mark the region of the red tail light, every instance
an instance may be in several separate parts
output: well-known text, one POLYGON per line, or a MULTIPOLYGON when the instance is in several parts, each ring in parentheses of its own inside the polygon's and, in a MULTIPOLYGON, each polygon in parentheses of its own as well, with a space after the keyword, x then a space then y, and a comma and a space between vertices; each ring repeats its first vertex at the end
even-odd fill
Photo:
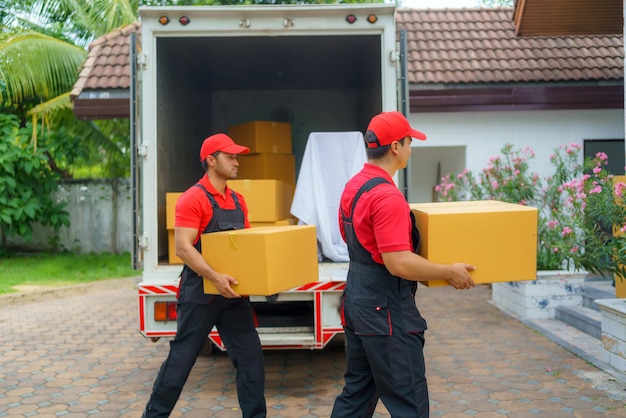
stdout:
POLYGON ((175 321, 177 318, 177 314, 176 310, 177 306, 177 302, 154 302, 154 317, 155 321, 175 321))

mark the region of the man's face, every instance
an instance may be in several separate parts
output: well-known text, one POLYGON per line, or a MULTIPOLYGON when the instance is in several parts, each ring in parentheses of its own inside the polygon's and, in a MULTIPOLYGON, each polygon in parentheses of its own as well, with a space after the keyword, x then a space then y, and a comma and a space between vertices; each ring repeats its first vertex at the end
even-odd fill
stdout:
POLYGON ((230 154, 222 152, 217 155, 215 159, 214 172, 224 179, 233 179, 237 178, 238 173, 238 169, 239 163, 236 154, 230 154))
POLYGON ((407 136, 404 141, 404 145, 400 142, 397 144, 399 145, 398 152, 400 159, 401 164, 401 168, 405 168, 411 155, 412 150, 411 146, 412 140, 411 136, 407 136))

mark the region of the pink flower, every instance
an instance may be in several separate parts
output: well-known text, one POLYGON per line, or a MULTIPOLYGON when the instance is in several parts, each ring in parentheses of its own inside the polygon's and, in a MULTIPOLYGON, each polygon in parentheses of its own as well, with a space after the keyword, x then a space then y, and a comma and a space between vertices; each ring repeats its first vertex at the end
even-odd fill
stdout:
POLYGON ((571 234, 573 232, 571 228, 567 227, 564 227, 561 233, 561 236, 564 237, 571 234))
POLYGON ((622 182, 616 182, 614 190, 616 197, 623 197, 624 192, 626 188, 626 184, 622 182))
POLYGON ((600 185, 596 185, 596 186, 592 188, 589 192, 591 194, 599 194, 602 190, 601 186, 600 185))
POLYGON ((596 158, 601 159, 599 160, 604 161, 608 160, 608 156, 603 152, 599 152, 597 153, 596 154, 596 158))

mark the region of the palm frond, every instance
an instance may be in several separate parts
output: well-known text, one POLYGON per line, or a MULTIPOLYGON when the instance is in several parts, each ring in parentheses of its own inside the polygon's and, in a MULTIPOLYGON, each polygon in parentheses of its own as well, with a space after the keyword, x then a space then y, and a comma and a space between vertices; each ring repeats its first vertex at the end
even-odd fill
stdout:
POLYGON ((116 29, 137 21, 137 9, 127 0, 94 0, 90 8, 86 9, 83 5, 82 10, 88 10, 88 14, 83 17, 93 31, 94 36, 98 37, 108 33, 116 29))
POLYGON ((102 149, 109 154, 121 154, 122 152, 119 147, 115 142, 108 138, 96 124, 90 121, 83 121, 76 118, 72 111, 73 106, 68 92, 49 100, 41 103, 27 112, 27 115, 32 117, 33 131, 33 141, 36 146, 37 136, 46 129, 57 126, 65 126, 72 132, 76 133, 84 139, 84 141, 102 149))
POLYGON ((69 91, 77 78, 79 69, 86 57, 86 51, 79 47, 67 42, 37 32, 27 31, 18 33, 0 40, 0 82, 5 85, 5 91, 0 90, 0 101, 19 102, 29 98, 49 99, 65 91, 69 91))

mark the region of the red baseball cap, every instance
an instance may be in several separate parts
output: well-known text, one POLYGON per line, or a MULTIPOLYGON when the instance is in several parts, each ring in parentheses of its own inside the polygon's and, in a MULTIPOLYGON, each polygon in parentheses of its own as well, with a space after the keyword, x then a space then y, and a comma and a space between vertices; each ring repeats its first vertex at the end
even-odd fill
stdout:
POLYGON ((397 111, 391 111, 389 112, 383 112, 373 117, 367 129, 369 131, 373 131, 378 139, 378 142, 368 142, 367 145, 370 149, 391 144, 394 141, 398 141, 408 136, 420 140, 425 140, 427 135, 412 128, 403 114, 397 111))
POLYGON ((219 133, 208 137, 204 141, 201 147, 200 156, 201 161, 203 161, 210 155, 218 151, 220 151, 231 154, 245 154, 249 153, 250 149, 244 146, 238 145, 227 135, 223 133, 219 133))

